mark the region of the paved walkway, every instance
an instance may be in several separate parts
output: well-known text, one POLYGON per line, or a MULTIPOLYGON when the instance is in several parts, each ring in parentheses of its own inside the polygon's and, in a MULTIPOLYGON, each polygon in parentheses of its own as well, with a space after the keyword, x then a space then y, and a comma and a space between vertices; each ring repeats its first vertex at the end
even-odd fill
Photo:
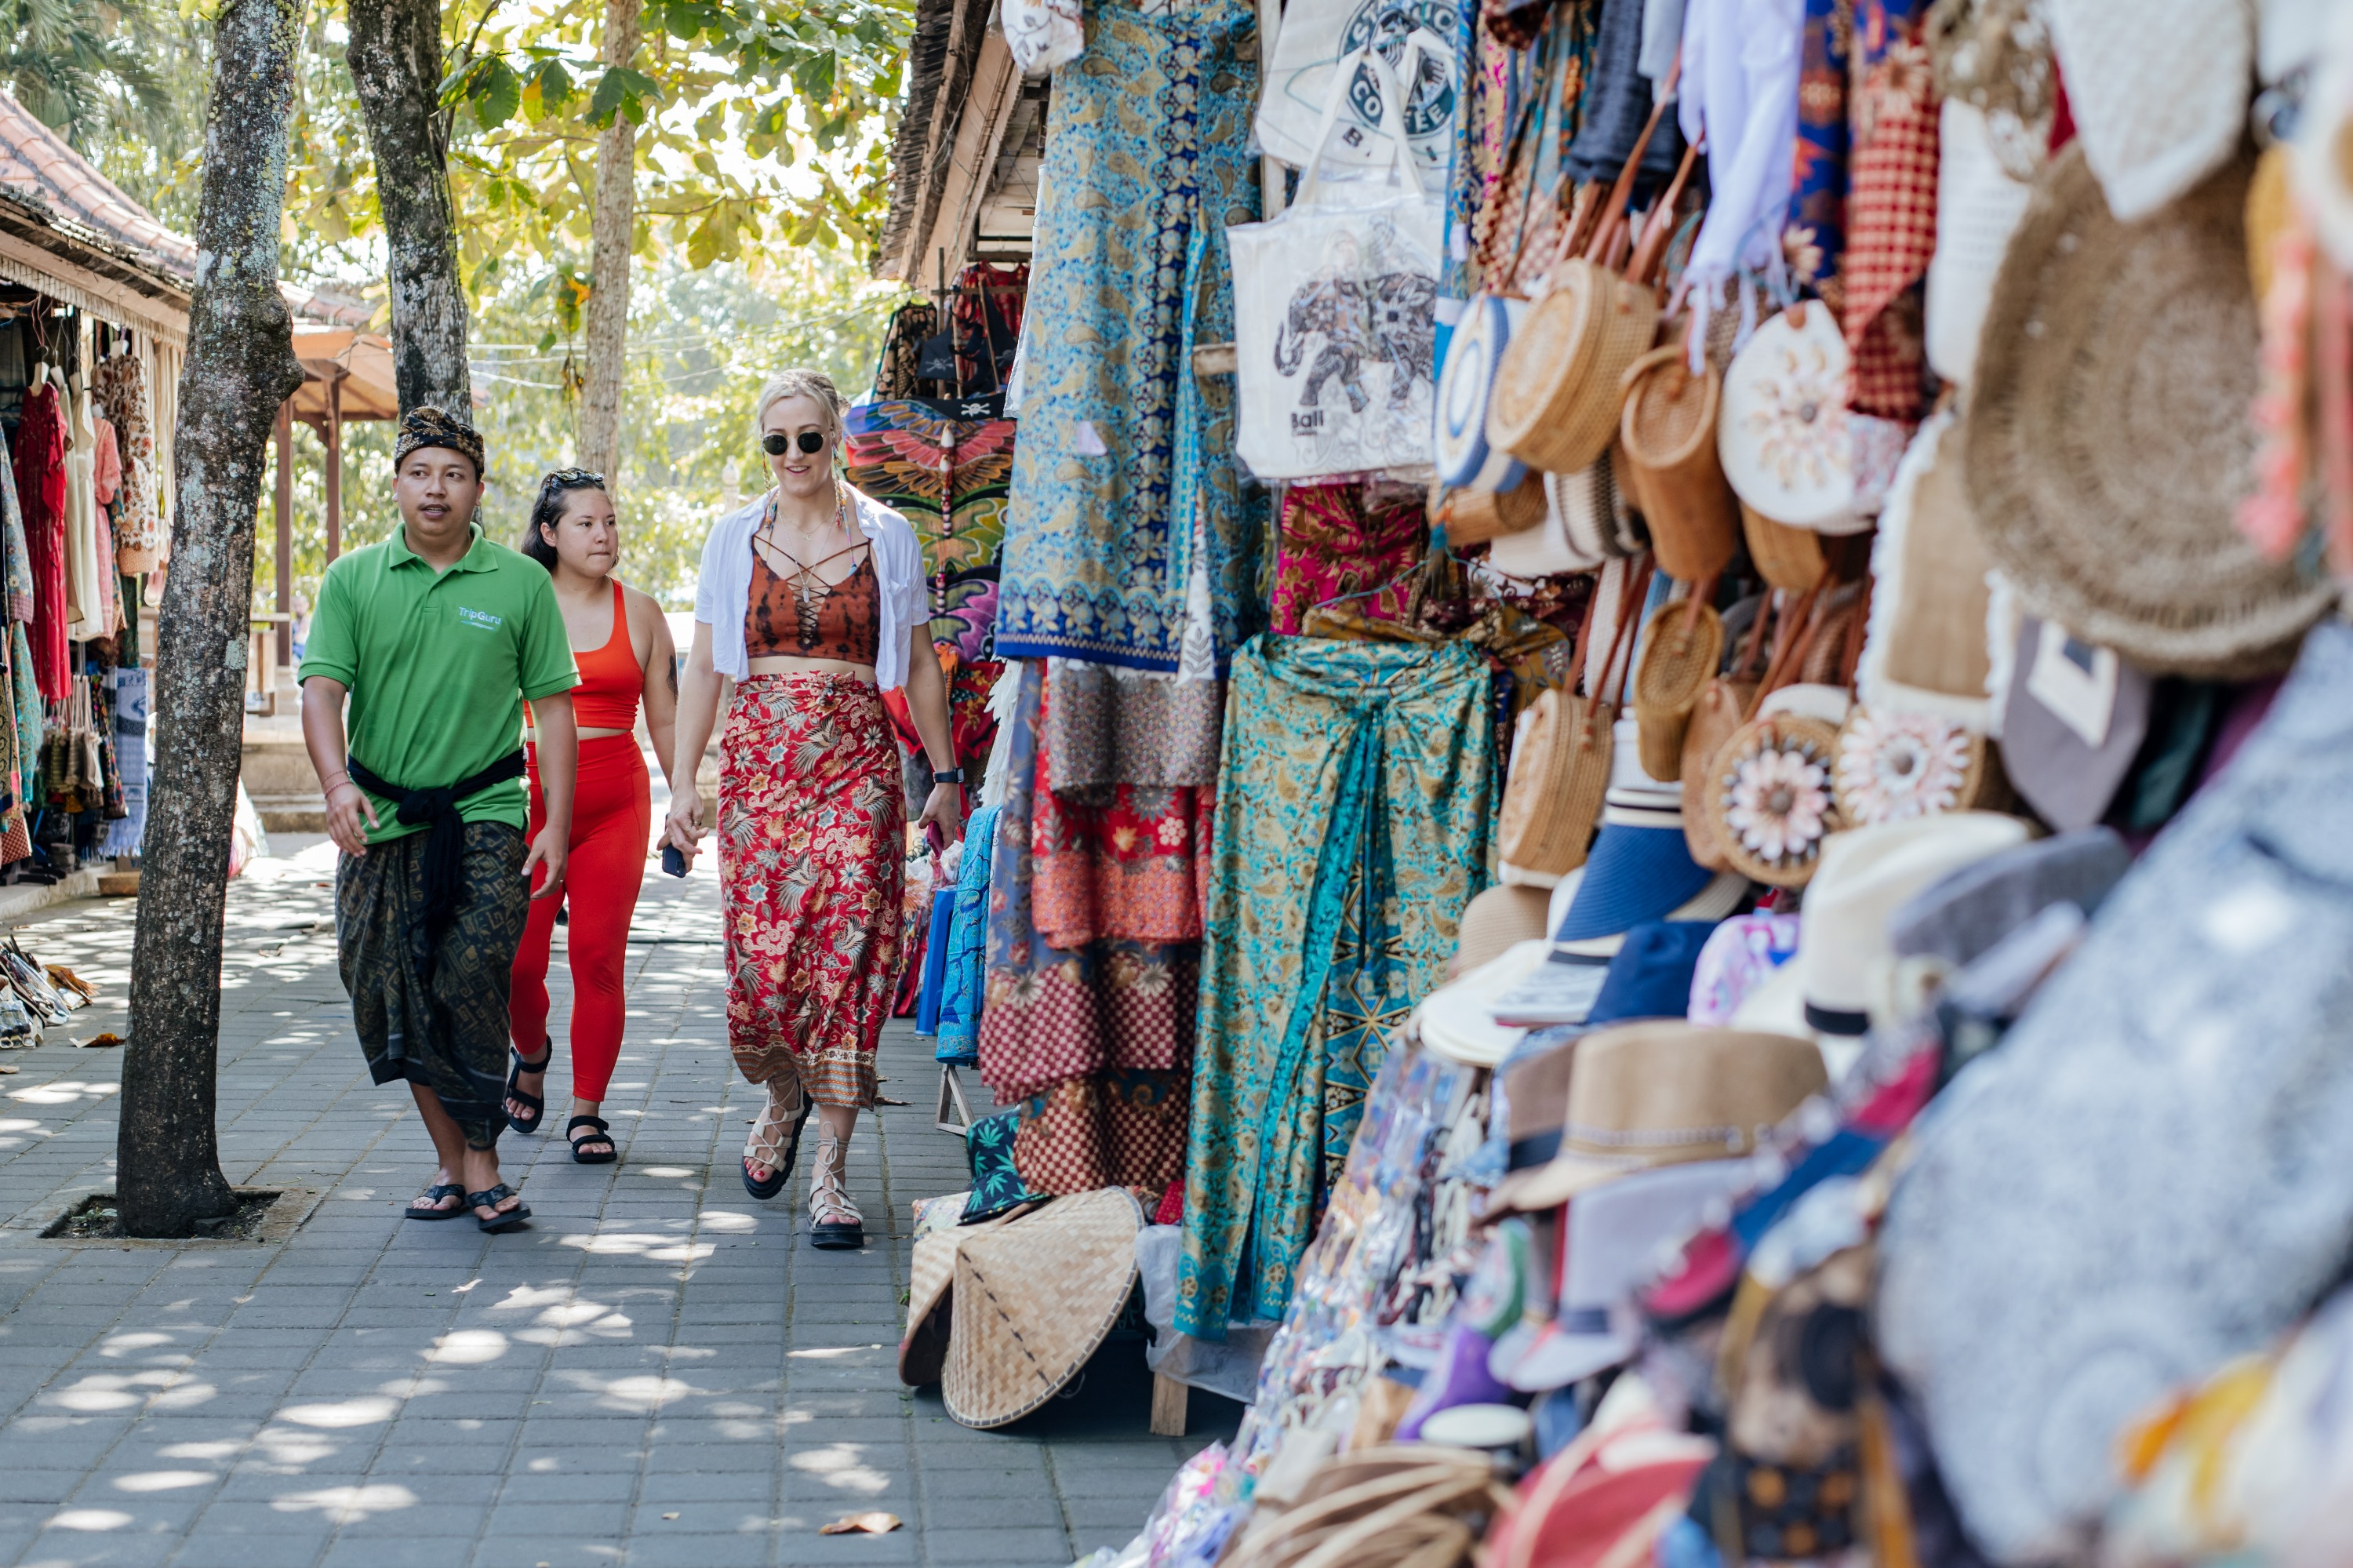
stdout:
MULTIPOLYGON (((317 1193, 316 1209, 283 1242, 138 1246, 46 1242, 37 1232, 80 1194, 112 1188, 120 1055, 54 1042, 3 1059, 21 1068, 0 1093, 0 1563, 244 1568, 807 1564, 1060 1564, 1133 1534, 1182 1457, 1230 1426, 1238 1407, 1198 1394, 1189 1440, 1148 1436, 1149 1383, 1134 1343, 1107 1347, 1078 1396, 1002 1433, 968 1432, 894 1377, 911 1200, 963 1187, 961 1145, 931 1128, 934 1075, 903 1024, 885 1034, 883 1094, 912 1102, 860 1128, 850 1178, 873 1238, 862 1254, 818 1254, 799 1239, 800 1190, 765 1206, 746 1197, 733 1167, 757 1094, 733 1075, 725 1048, 714 877, 649 878, 636 934, 628 1044, 607 1107, 623 1156, 614 1167, 575 1167, 554 1133, 503 1140, 505 1165, 538 1216, 531 1231, 493 1239, 463 1223, 404 1223, 398 1212, 430 1174, 430 1151, 404 1086, 371 1086, 349 1030, 334 965, 326 846, 259 864, 230 895, 218 1100, 225 1168, 233 1182, 317 1193), (820 1523, 869 1508, 898 1513, 907 1527, 884 1537, 818 1535, 820 1523)), ((122 1027, 132 906, 88 900, 45 913, 19 928, 28 948, 101 986, 106 1004, 72 1015, 73 1039, 122 1027)), ((560 1058, 549 1085, 552 1128, 560 1128, 568 1080, 560 1058)))

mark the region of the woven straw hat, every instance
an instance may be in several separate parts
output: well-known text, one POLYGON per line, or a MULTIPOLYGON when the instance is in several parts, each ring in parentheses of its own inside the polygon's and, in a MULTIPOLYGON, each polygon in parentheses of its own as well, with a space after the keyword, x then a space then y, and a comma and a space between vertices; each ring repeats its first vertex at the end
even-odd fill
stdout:
POLYGON ((1662 1021, 1616 1025, 1588 1034, 1578 1044, 1560 1150, 1517 1194, 1518 1207, 1532 1211, 1571 1200, 1579 1192, 1651 1169, 1686 1162, 1736 1158, 1755 1152, 1766 1132, 1828 1085, 1820 1054, 1810 1039, 1662 1021))
POLYGON ((1035 1205, 1020 1205, 993 1219, 969 1226, 958 1225, 955 1217, 963 1212, 968 1194, 956 1194, 951 1199, 928 1200, 921 1206, 910 1271, 910 1300, 906 1329, 900 1345, 898 1369, 902 1383, 920 1387, 940 1382, 947 1352, 952 1308, 949 1299, 957 1253, 965 1243, 1011 1222, 1035 1205))
POLYGON ((1962 454, 1968 499, 1990 557, 2033 611, 2157 673, 2232 679, 2284 666, 2305 630, 2328 608, 2333 589, 2263 557, 2234 524, 2234 508, 2252 487, 2253 429, 2246 414, 2258 387, 2259 338, 2244 251, 2244 204, 2253 162, 2242 158, 2150 218, 2127 227, 2112 217, 2080 149, 2070 147, 2044 170, 2002 267, 1983 333, 1962 454))
POLYGON ((955 1309, 942 1385, 945 1409, 961 1425, 983 1429, 1003 1425, 1039 1408, 1076 1377, 1113 1328, 1128 1299, 1135 1279, 1135 1237, 1145 1220, 1135 1198, 1124 1188, 1110 1188, 1059 1199, 960 1243, 954 1258, 955 1309))
POLYGON ((1458 948, 1450 969, 1454 975, 1465 974, 1492 960, 1517 943, 1542 938, 1548 934, 1549 890, 1535 886, 1500 885, 1486 889, 1468 902, 1461 919, 1458 948))

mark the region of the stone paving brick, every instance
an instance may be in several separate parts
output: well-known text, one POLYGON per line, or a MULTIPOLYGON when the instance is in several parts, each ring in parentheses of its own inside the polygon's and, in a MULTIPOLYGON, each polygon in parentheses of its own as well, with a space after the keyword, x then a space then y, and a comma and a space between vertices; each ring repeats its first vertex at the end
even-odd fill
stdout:
MULTIPOLYGON (((945 1419, 935 1391, 904 1391, 894 1372, 912 1200, 961 1186, 961 1150, 930 1126, 932 1067, 901 1023, 883 1041, 884 1107, 860 1126, 849 1168, 871 1241, 856 1255, 807 1249, 802 1189, 763 1205, 743 1192, 734 1160, 760 1096, 731 1070, 712 871, 648 882, 635 948, 628 1040, 605 1111, 622 1144, 617 1165, 577 1167, 556 1135, 502 1139, 503 1171, 533 1202, 532 1229, 491 1239, 465 1222, 406 1223, 399 1210, 429 1177, 430 1150, 402 1089, 369 1084, 335 976, 323 861, 262 862, 271 879, 234 884, 227 914, 219 1096, 224 1169, 233 1182, 320 1193, 311 1217, 284 1243, 174 1247, 58 1245, 33 1233, 80 1194, 111 1187, 117 1058, 55 1046, 17 1054, 0 1095, 0 1564, 282 1568, 429 1563, 434 1568, 702 1568, 1007 1563, 1054 1568, 1132 1534, 1184 1456, 1230 1429, 1237 1407, 1201 1395, 1188 1439, 1147 1436, 1148 1381, 1133 1341, 1107 1346, 1079 1393, 998 1433, 974 1433, 945 1419), (906 1521, 886 1537, 820 1537, 818 1524, 876 1508, 906 1521)), ((70 1031, 123 1030, 132 906, 91 901, 43 911, 19 932, 27 948, 92 980, 103 997, 70 1031)), ((559 1128, 569 1065, 560 1046, 548 1099, 559 1128)), ((550 978, 564 1015, 569 981, 560 960, 550 978)))

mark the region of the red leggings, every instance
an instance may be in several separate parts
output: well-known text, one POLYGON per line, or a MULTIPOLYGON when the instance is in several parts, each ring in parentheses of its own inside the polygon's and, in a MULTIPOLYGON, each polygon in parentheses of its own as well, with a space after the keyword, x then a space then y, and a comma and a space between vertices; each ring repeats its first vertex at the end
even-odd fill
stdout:
MULTIPOLYGON (((545 980, 558 903, 569 905, 567 933, 575 994, 570 1025, 575 1097, 600 1102, 607 1093, 624 1034, 626 944, 647 861, 650 832, 649 777, 633 734, 581 741, 565 893, 532 905, 512 970, 511 1029, 517 1050, 530 1057, 548 1036, 550 1001, 545 980)), ((530 833, 534 839, 544 825, 544 808, 534 752, 530 775, 530 833)))

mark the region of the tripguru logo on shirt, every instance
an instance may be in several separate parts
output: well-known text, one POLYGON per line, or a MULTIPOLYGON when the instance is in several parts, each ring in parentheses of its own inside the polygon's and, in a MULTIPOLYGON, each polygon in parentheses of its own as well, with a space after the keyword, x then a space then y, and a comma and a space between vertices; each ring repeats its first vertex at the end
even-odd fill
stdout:
POLYGON ((456 611, 460 624, 480 630, 492 630, 499 629, 502 624, 502 618, 490 612, 460 606, 456 611))

